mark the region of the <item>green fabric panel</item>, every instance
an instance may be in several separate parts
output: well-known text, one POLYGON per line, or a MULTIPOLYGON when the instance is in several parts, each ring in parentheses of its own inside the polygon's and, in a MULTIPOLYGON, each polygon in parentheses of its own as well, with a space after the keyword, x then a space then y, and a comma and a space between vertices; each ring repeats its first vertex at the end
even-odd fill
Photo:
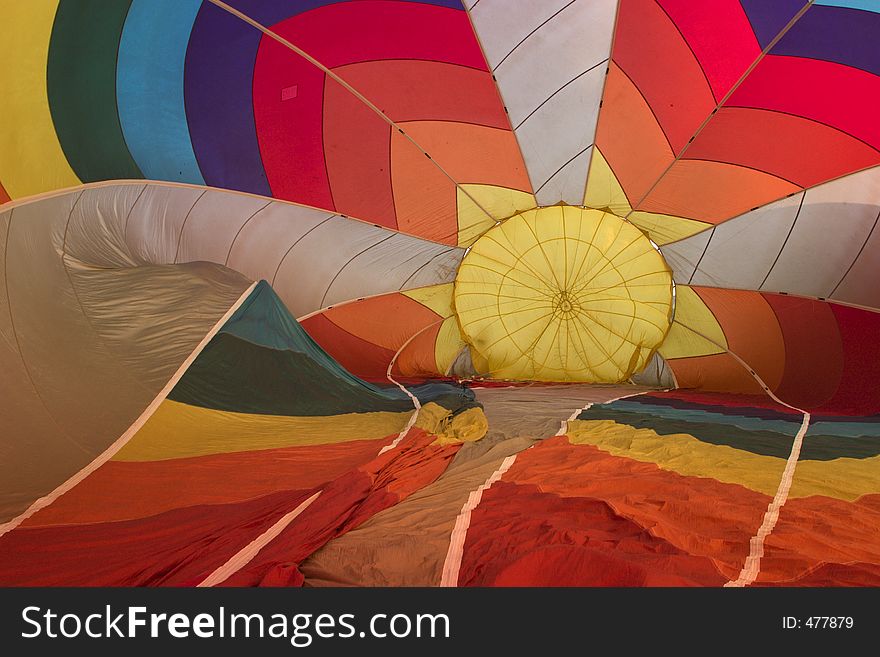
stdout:
POLYGON ((84 182, 125 178, 143 178, 142 173, 132 157, 126 144, 119 120, 116 98, 116 62, 121 33, 131 0, 61 0, 54 23, 48 58, 47 81, 49 104, 55 128, 65 155, 76 174, 84 182))
POLYGON ((840 436, 821 434, 811 434, 809 428, 804 439, 801 451, 800 460, 814 460, 825 461, 840 458, 854 458, 859 459, 868 458, 880 455, 880 441, 874 436, 840 436))
MULTIPOLYGON (((382 387, 363 381, 347 371, 319 346, 291 315, 267 282, 261 280, 255 289, 198 357, 169 395, 173 400, 212 409, 261 414, 308 416, 332 415, 352 412, 413 410, 412 400, 395 386, 382 387)), ((433 401, 457 413, 475 404, 473 392, 465 388, 444 383, 430 383, 409 388, 423 403, 433 401)))
MULTIPOLYGON (((585 420, 610 420, 636 428, 650 429, 661 435, 681 433, 690 435, 706 443, 728 446, 757 454, 788 459, 794 436, 774 431, 739 428, 733 424, 725 425, 719 423, 695 422, 684 419, 678 420, 646 414, 598 407, 594 405, 579 417, 585 420)), ((867 458, 880 455, 880 441, 871 436, 838 436, 819 434, 812 435, 809 429, 803 441, 799 460, 815 460, 824 461, 840 458, 867 458)))
POLYGON ((794 437, 773 431, 742 430, 734 426, 712 423, 701 423, 684 421, 616 410, 600 409, 593 407, 580 418, 586 420, 610 420, 639 429, 650 429, 661 435, 669 435, 679 433, 690 435, 705 443, 728 446, 757 454, 787 459, 790 453, 794 437))
POLYGON ((317 361, 302 353, 269 349, 221 332, 210 342, 169 395, 172 400, 209 408, 238 412, 283 415, 316 416, 355 412, 382 411, 404 411, 413 408, 411 400, 401 394, 397 399, 389 398, 365 386, 337 376, 317 361))
POLYGON ((373 387, 348 372, 317 344, 293 317, 269 284, 262 279, 249 297, 227 322, 221 330, 222 333, 227 333, 257 345, 277 350, 287 350, 303 354, 322 364, 326 370, 333 372, 336 376, 362 386, 373 387))

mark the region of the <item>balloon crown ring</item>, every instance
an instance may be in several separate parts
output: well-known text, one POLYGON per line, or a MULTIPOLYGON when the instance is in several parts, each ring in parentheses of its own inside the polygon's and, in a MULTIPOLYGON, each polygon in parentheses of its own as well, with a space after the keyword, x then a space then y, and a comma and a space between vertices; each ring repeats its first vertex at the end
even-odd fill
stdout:
POLYGON ((671 271, 656 246, 635 226, 606 211, 576 206, 557 205, 521 212, 492 227, 473 244, 462 261, 455 283, 454 302, 462 333, 470 345, 476 368, 498 378, 612 383, 624 381, 644 367, 669 330, 673 294, 671 271))

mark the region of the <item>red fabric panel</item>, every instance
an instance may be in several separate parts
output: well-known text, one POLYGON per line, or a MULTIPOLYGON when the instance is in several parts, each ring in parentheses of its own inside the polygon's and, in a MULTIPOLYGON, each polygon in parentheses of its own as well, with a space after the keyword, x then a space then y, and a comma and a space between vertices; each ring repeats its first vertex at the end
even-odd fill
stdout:
POLYGON ((291 490, 235 504, 198 506, 175 510, 147 518, 129 521, 36 528, 18 528, 0 538, 0 584, 6 586, 123 586, 194 585, 203 579, 272 525, 276 521, 311 495, 313 491, 291 490))
POLYGON ((814 121, 776 112, 744 108, 721 108, 687 150, 686 159, 702 159, 729 163, 758 169, 803 186, 813 186, 853 171, 869 167, 880 162, 880 152, 840 131, 814 121))
POLYGON ((0 185, 0 204, 7 202, 7 201, 11 200, 10 197, 4 188, 1 182, 0 185))
MULTIPOLYGON (((335 210, 325 165, 322 132, 324 84, 325 73, 272 39, 265 37, 261 41, 254 66, 253 87, 253 100, 254 116, 262 160, 273 196, 328 210, 335 210), (296 85, 296 96, 282 101, 282 90, 296 85)), ((217 135, 217 139, 223 139, 223 135, 217 135)))
POLYGON ((385 453, 358 469, 345 474, 324 489, 320 497, 290 524, 280 535, 261 550, 254 560, 222 584, 231 586, 278 585, 290 586, 302 581, 297 565, 330 540, 337 537, 358 526, 378 512, 395 504, 439 477, 457 452, 461 445, 434 446, 429 444, 436 438, 418 428, 412 428, 399 447, 385 453))
POLYGON ((464 122, 509 130, 510 125, 491 73, 453 64, 415 60, 389 60, 358 63, 335 69, 338 74, 396 122, 431 120, 464 122))
POLYGON ((834 414, 871 415, 880 413, 880 340, 880 313, 834 304, 830 305, 837 321, 841 339, 843 354, 843 369, 839 388, 832 398, 818 410, 834 414))
POLYGON ((333 200, 338 212, 396 230, 397 225, 391 180, 391 127, 359 99, 336 82, 328 78, 324 91, 323 147, 333 200))
POLYGON ((375 381, 387 381, 386 376, 387 367, 395 353, 359 338, 340 328, 320 313, 302 321, 301 325, 317 343, 350 372, 364 379, 375 381))
POLYGON ((711 114, 715 101, 708 83, 696 59, 674 24, 655 0, 620 0, 612 59, 630 78, 649 104, 675 152, 679 152, 705 118, 711 114))
POLYGON ((801 413, 777 403, 770 397, 764 393, 753 395, 732 394, 711 392, 702 392, 691 390, 677 389, 668 392, 658 393, 648 393, 639 397, 643 399, 653 397, 679 399, 685 401, 704 405, 719 406, 734 408, 759 408, 770 409, 776 412, 794 415, 801 418, 801 413))
POLYGON ((273 25, 273 30, 331 69, 356 62, 393 59, 417 59, 454 63, 482 70, 488 70, 466 12, 449 8, 411 2, 399 2, 388 0, 366 0, 357 2, 339 2, 314 9, 297 15, 273 25))
POLYGON ((720 101, 759 55, 761 50, 747 17, 738 0, 716 0, 712 2, 694 2, 690 0, 657 0, 678 28, 698 60, 711 86, 716 101, 720 101))
MULTIPOLYGON (((677 549, 693 556, 711 559, 723 579, 736 578, 749 551, 749 542, 765 513, 770 497, 738 485, 722 483, 710 478, 687 477, 661 469, 654 464, 611 455, 591 445, 571 445, 565 436, 548 438, 538 446, 522 452, 501 481, 522 485, 533 485, 543 493, 566 498, 585 498, 604 502, 618 516, 629 520, 677 549)), ((508 523, 501 526, 480 522, 479 517, 483 503, 475 510, 465 549, 461 582, 471 581, 466 573, 478 574, 491 560, 503 558, 508 535, 513 534, 511 524, 538 522, 544 511, 533 507, 525 511, 519 502, 506 505, 508 523), (523 518, 537 516, 534 521, 523 518)), ((559 531, 553 543, 566 543, 567 532, 559 531)), ((694 578, 703 583, 712 583, 706 572, 694 578)), ((614 541, 616 535, 612 532, 603 540, 614 541)), ((632 526, 621 524, 627 533, 632 531, 632 526)))
POLYGON ((782 329, 785 346, 785 368, 782 380, 774 392, 787 403, 809 410, 820 406, 832 397, 839 384, 843 365, 843 358, 840 335, 835 317, 830 304, 819 301, 774 294, 763 294, 775 313, 782 329))
POLYGON ((375 457, 381 447, 396 436, 385 438, 324 445, 293 447, 144 462, 109 461, 66 494, 25 522, 22 526, 40 526, 70 523, 106 522, 151 516, 171 510, 208 504, 224 504, 252 499, 290 488, 309 489, 314 488, 375 457))
POLYGON ((652 586, 720 585, 726 581, 708 558, 689 555, 618 512, 606 500, 577 497, 562 497, 541 492, 535 485, 518 485, 501 481, 484 493, 480 506, 472 513, 458 585, 483 586, 652 586))
POLYGON ((861 70, 825 61, 796 57, 767 55, 731 97, 727 105, 771 109, 808 118, 828 124, 853 136, 876 148, 880 148, 880 123, 876 118, 876 109, 880 103, 880 77, 861 70))

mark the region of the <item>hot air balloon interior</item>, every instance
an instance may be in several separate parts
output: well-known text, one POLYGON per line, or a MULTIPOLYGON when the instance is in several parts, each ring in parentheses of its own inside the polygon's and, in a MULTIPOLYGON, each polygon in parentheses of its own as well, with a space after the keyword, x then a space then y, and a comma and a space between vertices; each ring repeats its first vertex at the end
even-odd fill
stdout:
POLYGON ((0 462, 0 586, 879 586, 880 575, 880 2, 862 0, 1 0, 0 13, 0 462))

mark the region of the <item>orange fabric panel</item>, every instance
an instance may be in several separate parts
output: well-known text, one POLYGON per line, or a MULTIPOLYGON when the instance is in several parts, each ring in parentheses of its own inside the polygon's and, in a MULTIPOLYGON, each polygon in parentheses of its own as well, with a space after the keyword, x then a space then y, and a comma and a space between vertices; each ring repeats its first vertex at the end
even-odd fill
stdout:
POLYGON ((880 162, 880 153, 866 144, 834 128, 804 118, 772 111, 748 108, 723 107, 716 113, 686 152, 686 159, 715 160, 762 170, 801 186, 813 186, 853 171, 869 167, 880 162))
POLYGON ((548 494, 535 485, 514 484, 502 481, 496 483, 484 493, 480 505, 473 511, 458 582, 460 586, 721 586, 726 580, 708 557, 692 555, 656 535, 652 529, 637 523, 604 499, 548 494))
POLYGON ((392 130, 391 139, 391 166, 393 191, 398 227, 401 231, 438 242, 455 246, 458 242, 457 191, 455 184, 402 134, 392 130))
POLYGON ((441 121, 415 121, 402 124, 405 131, 459 184, 485 184, 505 187, 531 193, 531 186, 515 135, 512 131, 464 123, 441 121))
POLYGON ((374 458, 383 445, 393 437, 316 446, 294 447, 145 462, 107 462, 73 489, 23 523, 27 527, 80 523, 108 522, 153 516, 166 511, 206 504, 215 505, 243 501, 285 490, 314 488, 355 467, 374 458))
POLYGON ((771 498, 738 485, 722 483, 708 478, 687 477, 661 469, 654 464, 611 455, 591 445, 571 445, 565 435, 544 440, 539 446, 522 453, 501 480, 522 485, 533 484, 545 493, 554 493, 562 497, 582 497, 606 501, 616 512, 651 530, 652 534, 669 542, 692 555, 710 557, 725 577, 736 578, 749 550, 749 542, 760 522, 771 498))
POLYGON ((393 229, 397 228, 390 172, 391 127, 355 96, 340 85, 332 82, 324 85, 323 124, 323 150, 334 207, 341 213, 393 229))
POLYGON ((443 375, 444 373, 439 371, 435 355, 435 347, 441 324, 439 323, 420 334, 401 352, 397 360, 393 371, 405 377, 417 377, 423 375, 443 375))
POLYGON ((769 387, 775 391, 782 380, 785 366, 785 345, 779 323, 773 310, 761 294, 756 292, 703 287, 694 287, 694 289, 716 318, 726 337, 730 351, 736 354, 754 369, 769 387))
POLYGON ((613 60, 634 83, 651 107, 675 152, 680 152, 699 126, 711 113, 716 103, 707 79, 693 53, 675 25, 655 0, 625 0, 620 3, 614 45, 613 60))
POLYGON ((650 108, 630 79, 612 61, 606 80, 602 109, 597 127, 596 144, 617 178, 631 204, 639 201, 674 158, 672 151, 650 108))
POLYGON ((687 358, 673 359, 666 361, 673 371, 678 387, 723 392, 729 392, 743 394, 765 394, 759 385, 746 369, 727 353, 687 358))
POLYGON ((439 315, 420 303, 401 293, 391 293, 365 299, 326 310, 323 314, 332 322, 347 332, 364 340, 395 352, 411 337, 428 325, 441 319, 439 315))
POLYGON ((860 585, 880 586, 880 545, 877 540, 880 494, 865 495, 854 503, 823 496, 789 499, 781 511, 778 522, 772 534, 767 537, 757 583, 764 584, 829 586, 860 585))
POLYGON ((346 369, 357 376, 372 381, 386 381, 386 370, 394 355, 394 352, 366 341, 342 329, 322 314, 317 314, 301 322, 302 326, 321 347, 346 369))
POLYGON ((11 200, 10 196, 8 195, 1 182, 0 184, 0 204, 7 202, 7 201, 11 200))
POLYGON ((675 215, 713 223, 718 223, 801 190, 797 185, 765 173, 740 166, 702 160, 680 160, 675 163, 636 210, 675 215))
POLYGON ((386 60, 362 62, 339 67, 333 70, 396 122, 419 120, 459 121, 505 129, 510 129, 509 121, 500 99, 491 73, 459 65, 436 61, 410 60, 386 60))

